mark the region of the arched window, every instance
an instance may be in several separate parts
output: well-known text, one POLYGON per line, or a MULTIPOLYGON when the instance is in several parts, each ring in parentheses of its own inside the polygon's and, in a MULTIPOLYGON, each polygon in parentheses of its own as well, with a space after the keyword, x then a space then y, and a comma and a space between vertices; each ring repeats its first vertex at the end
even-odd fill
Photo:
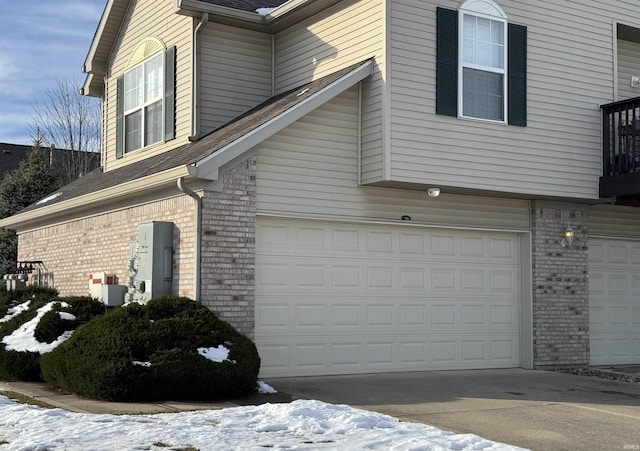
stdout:
POLYGON ((459 102, 458 109, 463 117, 471 117, 505 122, 505 117, 507 93, 506 94, 507 26, 506 15, 499 6, 489 0, 467 0, 459 9, 459 47, 460 51, 459 62, 459 102))
POLYGON ((508 23, 506 13, 492 0, 467 0, 460 7, 459 11, 437 7, 436 96, 436 113, 446 115, 507 123, 526 127, 526 78, 527 30, 525 26, 508 23))
POLYGON ((167 49, 159 39, 148 37, 141 41, 130 56, 124 75, 117 80, 118 85, 117 102, 118 116, 116 153, 119 158, 125 153, 131 152, 163 141, 173 137, 174 107, 174 69, 175 47, 167 49))

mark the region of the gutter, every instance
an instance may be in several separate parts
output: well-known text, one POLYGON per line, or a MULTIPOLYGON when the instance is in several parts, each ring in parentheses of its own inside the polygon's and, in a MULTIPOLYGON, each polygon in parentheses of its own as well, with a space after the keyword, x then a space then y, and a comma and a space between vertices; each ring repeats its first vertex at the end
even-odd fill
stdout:
POLYGON ((196 301, 200 303, 201 267, 201 233, 202 211, 202 198, 195 192, 186 186, 184 182, 184 176, 182 176, 177 179, 177 188, 183 193, 193 198, 196 203, 196 219, 195 242, 195 263, 194 286, 194 296, 196 301))
POLYGON ((305 5, 312 2, 314 0, 290 0, 281 5, 266 15, 260 15, 255 12, 244 11, 233 8, 213 4, 197 0, 173 0, 174 7, 179 10, 194 12, 204 12, 245 22, 261 25, 266 25, 275 20, 280 18, 305 5))
POLYGON ((193 43, 192 72, 192 134, 189 138, 189 141, 196 141, 199 139, 200 129, 200 65, 200 43, 198 38, 202 27, 209 21, 209 13, 206 12, 202 13, 200 21, 195 28, 193 35, 193 43))
POLYGON ((182 165, 165 171, 107 188, 88 194, 62 201, 14 215, 0 220, 0 228, 20 229, 21 226, 48 218, 67 216, 70 211, 80 211, 94 207, 96 203, 108 202, 134 196, 138 194, 150 191, 156 188, 169 185, 178 178, 184 176, 189 176, 189 165, 182 165))

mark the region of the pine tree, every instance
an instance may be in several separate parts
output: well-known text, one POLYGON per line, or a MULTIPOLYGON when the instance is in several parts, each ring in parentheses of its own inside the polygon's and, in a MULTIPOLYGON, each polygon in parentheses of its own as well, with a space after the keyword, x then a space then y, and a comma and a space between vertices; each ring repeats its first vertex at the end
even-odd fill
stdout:
MULTIPOLYGON (((40 149, 40 143, 36 141, 26 157, 15 170, 5 175, 0 184, 0 218, 4 218, 12 215, 43 198, 58 188, 59 184, 58 178, 50 167, 48 153, 40 149)), ((7 273, 16 266, 17 256, 17 238, 14 231, 0 228, 0 275, 7 273)))

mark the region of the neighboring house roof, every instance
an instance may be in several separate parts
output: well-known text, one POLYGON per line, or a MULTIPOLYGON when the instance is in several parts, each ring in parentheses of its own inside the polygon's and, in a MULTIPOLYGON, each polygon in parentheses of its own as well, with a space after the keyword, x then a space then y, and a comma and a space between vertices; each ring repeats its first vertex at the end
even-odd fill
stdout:
POLYGON ((0 179, 6 173, 11 171, 17 169, 21 161, 25 159, 28 152, 33 146, 25 145, 5 143, 0 143, 0 179))
POLYGON ((365 78, 372 73, 373 62, 369 59, 269 99, 194 142, 186 144, 161 154, 106 172, 98 169, 61 188, 60 194, 46 202, 41 201, 26 208, 13 216, 0 220, 0 227, 14 227, 27 224, 35 220, 41 220, 48 216, 62 216, 72 209, 81 209, 94 206, 97 202, 136 195, 154 188, 175 184, 178 177, 189 177, 208 180, 217 180, 219 168, 316 108, 365 78))
MULTIPOLYGON (((28 153, 34 146, 28 145, 4 143, 0 143, 0 178, 6 173, 14 170, 18 168, 21 161, 25 159, 28 153)), ((51 166, 57 171, 61 168, 65 168, 64 161, 71 161, 64 159, 73 151, 66 149, 52 149, 48 147, 41 147, 44 152, 51 152, 50 159, 51 166)), ((92 170, 100 166, 100 153, 92 153, 87 163, 87 167, 92 170)))

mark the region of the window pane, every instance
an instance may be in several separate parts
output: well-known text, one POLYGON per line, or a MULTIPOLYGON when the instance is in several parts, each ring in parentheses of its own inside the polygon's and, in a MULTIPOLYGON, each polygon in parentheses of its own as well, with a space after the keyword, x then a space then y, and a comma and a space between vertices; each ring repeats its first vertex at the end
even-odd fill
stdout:
POLYGON ((463 63, 468 64, 480 65, 497 69, 504 69, 504 23, 500 21, 464 14, 463 19, 463 44, 462 55, 463 63))
POLYGON ((489 43, 485 42, 478 41, 476 44, 476 53, 474 61, 475 64, 491 67, 491 47, 489 43))
POLYGON ((493 44, 504 45, 504 23, 497 21, 491 21, 491 41, 493 44))
POLYGON ((145 72, 145 102, 151 102, 161 97, 163 92, 163 62, 162 53, 146 62, 144 66, 145 72))
POLYGON ((152 104, 145 109, 145 146, 160 142, 162 139, 162 100, 152 104))
POLYGON ((141 106, 142 102, 142 67, 139 66, 124 74, 124 107, 125 111, 141 106))
POLYGON ((503 99, 503 75, 469 68, 464 68, 463 73, 463 115, 469 117, 473 117, 494 120, 504 120, 503 99))
POLYGON ((477 17, 477 40, 483 42, 487 43, 491 42, 491 19, 481 18, 477 17))
POLYGON ((140 109, 131 114, 125 116, 125 152, 133 151, 141 147, 141 124, 142 113, 140 109))

